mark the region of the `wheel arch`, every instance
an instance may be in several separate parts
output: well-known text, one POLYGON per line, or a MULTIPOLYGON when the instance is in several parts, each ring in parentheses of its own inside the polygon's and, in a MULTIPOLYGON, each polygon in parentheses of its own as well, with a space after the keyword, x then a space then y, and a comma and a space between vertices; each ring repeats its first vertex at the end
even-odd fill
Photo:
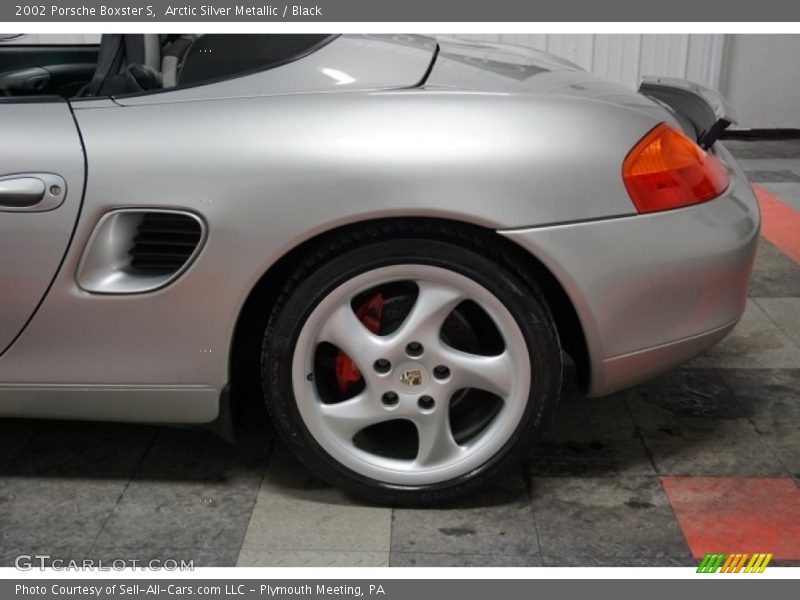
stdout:
POLYGON ((491 229, 462 221, 426 217, 371 219, 328 229, 292 248, 271 265, 258 279, 247 296, 238 316, 233 334, 229 358, 229 373, 234 400, 244 398, 260 398, 260 357, 262 339, 268 318, 282 290, 301 261, 317 247, 328 244, 335 237, 345 235, 355 239, 356 244, 376 238, 367 232, 392 224, 400 237, 407 226, 412 235, 420 236, 420 230, 430 229, 431 233, 438 231, 436 225, 449 225, 465 235, 478 236, 496 248, 498 257, 513 257, 511 264, 522 265, 523 271, 519 275, 537 284, 542 291, 553 315, 562 347, 575 363, 575 376, 580 387, 585 387, 590 378, 590 365, 588 348, 584 331, 571 299, 559 281, 540 260, 522 247, 491 229))

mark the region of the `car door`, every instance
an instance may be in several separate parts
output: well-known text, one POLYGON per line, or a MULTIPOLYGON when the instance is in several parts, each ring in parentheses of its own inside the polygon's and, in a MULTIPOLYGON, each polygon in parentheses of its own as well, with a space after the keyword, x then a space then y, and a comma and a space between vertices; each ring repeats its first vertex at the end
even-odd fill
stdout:
POLYGON ((50 286, 68 247, 80 209, 84 183, 84 154, 80 137, 70 107, 64 99, 90 79, 97 57, 99 36, 2 34, 0 38, 0 355, 10 346, 32 316, 50 286))
POLYGON ((61 263, 69 244, 80 209, 84 183, 84 153, 76 125, 66 99, 55 97, 0 98, 0 355, 10 346, 32 316, 46 293, 61 263))

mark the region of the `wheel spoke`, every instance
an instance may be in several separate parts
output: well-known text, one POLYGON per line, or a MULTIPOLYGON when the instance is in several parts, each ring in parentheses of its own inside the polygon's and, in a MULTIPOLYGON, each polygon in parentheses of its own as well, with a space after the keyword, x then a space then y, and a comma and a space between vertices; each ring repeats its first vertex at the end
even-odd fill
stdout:
POLYGON ((454 440, 449 421, 449 411, 447 406, 440 406, 433 414, 419 415, 415 420, 419 438, 419 448, 415 463, 419 466, 425 467, 434 465, 438 463, 445 463, 455 458, 464 451, 454 440))
POLYGON ((334 404, 320 404, 320 412, 330 427, 345 439, 350 440, 360 431, 365 428, 391 418, 391 415, 367 394, 361 394, 353 398, 334 404))
POLYGON ((453 375, 453 385, 457 388, 477 388, 491 393, 505 399, 511 392, 514 374, 514 368, 511 357, 507 351, 495 356, 484 356, 467 353, 448 347, 443 353, 443 359, 449 366, 453 375))
POLYGON ((424 280, 416 281, 418 288, 418 294, 413 307, 398 330, 392 336, 398 338, 419 338, 427 334, 438 335, 445 320, 461 301, 466 299, 464 295, 456 289, 424 280))
POLYGON ((318 336, 319 341, 329 342, 347 354, 350 359, 355 362, 361 372, 365 374, 367 368, 379 355, 383 345, 379 337, 371 332, 361 323, 348 303, 339 306, 330 316, 323 326, 318 336))

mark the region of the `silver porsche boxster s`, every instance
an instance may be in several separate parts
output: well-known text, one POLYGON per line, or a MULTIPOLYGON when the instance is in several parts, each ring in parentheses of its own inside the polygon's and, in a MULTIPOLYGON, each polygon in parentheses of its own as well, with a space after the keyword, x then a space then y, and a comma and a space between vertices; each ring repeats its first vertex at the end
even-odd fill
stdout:
POLYGON ((565 60, 531 49, 412 36, 318 35, 151 35, 105 35, 97 46, 0 43, 0 416, 201 424, 219 420, 247 381, 257 388, 286 444, 319 476, 362 497, 381 502, 427 504, 467 494, 520 464, 557 407, 566 359, 588 395, 600 396, 635 384, 680 364, 724 338, 742 315, 760 226, 756 200, 739 166, 717 140, 735 116, 718 93, 683 80, 645 78, 638 92, 597 79, 565 60))

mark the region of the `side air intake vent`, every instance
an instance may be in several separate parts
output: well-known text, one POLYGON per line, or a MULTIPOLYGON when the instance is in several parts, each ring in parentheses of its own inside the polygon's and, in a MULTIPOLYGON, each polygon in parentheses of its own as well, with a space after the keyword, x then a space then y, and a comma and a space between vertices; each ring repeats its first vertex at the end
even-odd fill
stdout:
POLYGON ((98 223, 90 239, 79 266, 77 277, 78 284, 85 290, 93 293, 122 294, 143 293, 163 287, 176 279, 191 263, 199 253, 206 236, 205 224, 200 218, 189 212, 170 210, 155 210, 125 209, 106 214, 98 223))
POLYGON ((144 213, 137 229, 137 233, 133 240, 133 244, 129 251, 130 259, 130 272, 134 274, 155 275, 174 274, 184 266, 194 253, 202 237, 202 229, 197 219, 186 214, 150 212, 144 213))

